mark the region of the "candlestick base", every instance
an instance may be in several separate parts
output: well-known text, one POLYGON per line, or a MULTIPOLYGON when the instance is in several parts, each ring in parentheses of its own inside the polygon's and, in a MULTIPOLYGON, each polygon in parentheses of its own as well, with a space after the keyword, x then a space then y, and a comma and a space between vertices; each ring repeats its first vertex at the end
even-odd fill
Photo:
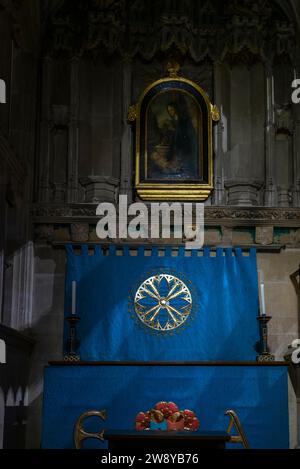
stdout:
POLYGON ((68 354, 64 355, 64 361, 69 362, 76 362, 80 361, 80 356, 75 354, 73 355, 66 355, 68 354))
POLYGON ((261 315, 256 318, 259 322, 260 328, 260 352, 258 356, 257 354, 256 360, 259 362, 271 362, 275 361, 275 356, 269 352, 268 341, 268 330, 267 325, 270 320, 273 317, 265 315, 261 315))
POLYGON ((266 352, 268 353, 263 353, 259 355, 257 355, 256 360, 259 362, 271 362, 275 361, 275 356, 270 353, 266 352))

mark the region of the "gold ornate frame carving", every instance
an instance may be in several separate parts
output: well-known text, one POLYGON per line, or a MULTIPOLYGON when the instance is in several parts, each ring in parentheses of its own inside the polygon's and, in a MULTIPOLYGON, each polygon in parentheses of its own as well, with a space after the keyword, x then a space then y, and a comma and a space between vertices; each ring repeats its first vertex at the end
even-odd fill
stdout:
MULTIPOLYGON (((137 103, 129 107, 128 121, 134 125, 135 140, 135 189, 138 196, 143 200, 178 200, 205 201, 209 196, 213 188, 213 155, 212 124, 220 119, 219 109, 211 103, 207 94, 201 87, 191 80, 178 76, 179 65, 175 63, 169 63, 167 67, 170 76, 151 83, 141 94, 137 103), (148 109, 152 101, 165 92, 169 92, 173 96, 178 96, 182 101, 182 96, 191 96, 197 107, 199 116, 201 112, 201 133, 195 133, 197 148, 202 148, 202 152, 198 149, 197 158, 201 155, 202 160, 197 160, 197 167, 202 167, 202 173, 198 168, 198 174, 192 172, 192 176, 175 179, 168 175, 165 179, 156 177, 149 179, 147 169, 152 156, 147 159, 148 109)), ((167 172, 169 163, 165 163, 165 171, 167 172)))

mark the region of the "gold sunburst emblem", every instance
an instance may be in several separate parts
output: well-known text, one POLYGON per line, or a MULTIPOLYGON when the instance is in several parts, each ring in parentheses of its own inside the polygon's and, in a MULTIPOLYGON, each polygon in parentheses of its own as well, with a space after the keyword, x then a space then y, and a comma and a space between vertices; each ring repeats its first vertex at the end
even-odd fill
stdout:
POLYGON ((159 273, 148 278, 139 286, 135 294, 134 301, 135 312, 142 323, 148 327, 157 331, 171 331, 181 326, 188 318, 192 309, 192 296, 190 291, 186 284, 176 276, 165 273, 159 273))

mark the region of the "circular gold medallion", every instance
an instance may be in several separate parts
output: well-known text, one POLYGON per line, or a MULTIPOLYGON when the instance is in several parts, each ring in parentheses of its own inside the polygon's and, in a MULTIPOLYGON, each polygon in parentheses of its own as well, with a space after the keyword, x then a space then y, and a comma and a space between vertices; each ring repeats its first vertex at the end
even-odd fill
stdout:
POLYGON ((135 312, 142 323, 148 327, 157 331, 171 331, 181 326, 188 318, 191 312, 192 306, 192 297, 189 289, 184 282, 177 277, 173 275, 165 273, 159 273, 148 278, 139 286, 135 294, 134 301, 135 312))

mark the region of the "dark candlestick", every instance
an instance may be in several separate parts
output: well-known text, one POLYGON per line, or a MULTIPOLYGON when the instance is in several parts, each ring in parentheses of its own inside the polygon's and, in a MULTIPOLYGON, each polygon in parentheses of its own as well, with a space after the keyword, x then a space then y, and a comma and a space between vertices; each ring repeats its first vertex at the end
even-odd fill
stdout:
POLYGON ((271 320, 271 316, 261 315, 257 317, 260 325, 260 338, 261 350, 260 354, 256 357, 257 361, 274 361, 275 359, 274 354, 273 356, 270 352, 269 354, 268 341, 268 332, 267 323, 271 320))
POLYGON ((80 321, 80 317, 75 315, 73 315, 66 317, 66 319, 68 321, 69 325, 69 336, 67 342, 67 352, 64 357, 65 362, 66 361, 79 361, 81 357, 77 354, 77 350, 80 342, 78 338, 77 337, 76 328, 76 324, 80 321))

